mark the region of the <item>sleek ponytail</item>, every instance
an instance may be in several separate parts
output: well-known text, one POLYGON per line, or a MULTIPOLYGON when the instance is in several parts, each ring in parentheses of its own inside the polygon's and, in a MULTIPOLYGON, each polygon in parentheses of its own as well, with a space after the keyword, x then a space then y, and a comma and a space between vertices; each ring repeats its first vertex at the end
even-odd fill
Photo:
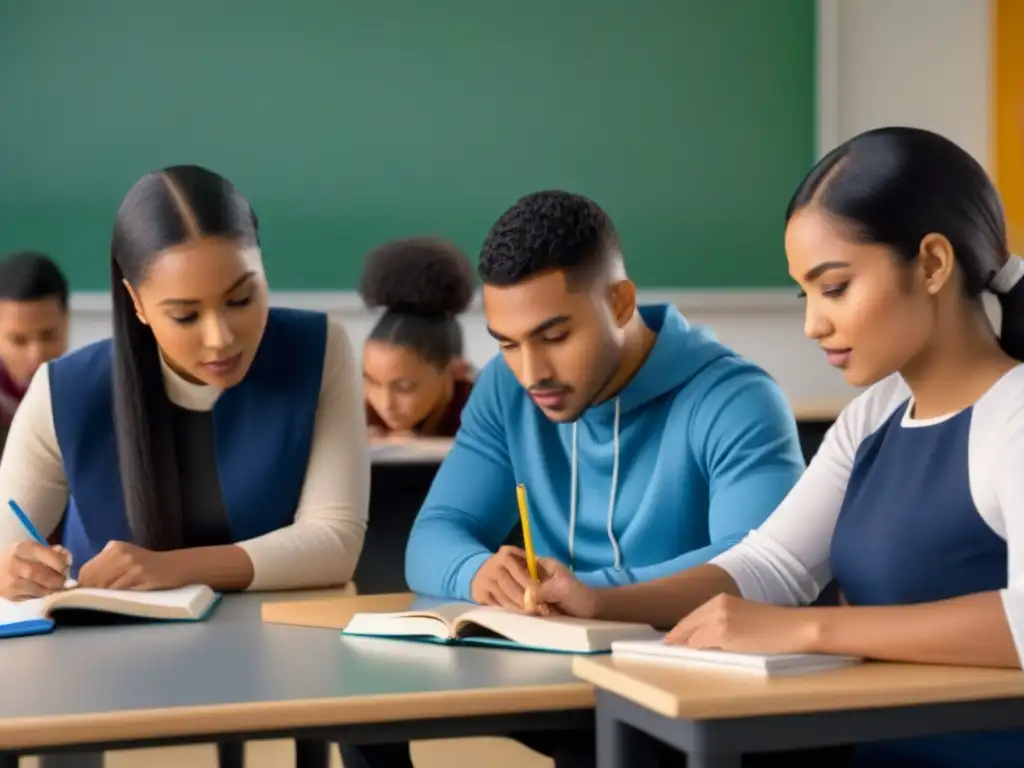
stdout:
POLYGON ((130 190, 117 213, 111 245, 111 286, 113 309, 113 401, 119 471, 127 518, 136 544, 152 550, 170 550, 184 546, 182 499, 173 431, 173 410, 165 390, 158 345, 149 327, 141 322, 125 283, 137 287, 145 282, 150 267, 165 249, 202 237, 224 237, 246 245, 258 245, 257 222, 248 203, 227 179, 199 166, 175 166, 145 175, 130 190))
POLYGON ((1006 263, 991 280, 988 288, 997 296, 1001 310, 1000 344, 1004 352, 1015 359, 1024 362, 1024 260, 1017 256, 1010 254, 1006 263))

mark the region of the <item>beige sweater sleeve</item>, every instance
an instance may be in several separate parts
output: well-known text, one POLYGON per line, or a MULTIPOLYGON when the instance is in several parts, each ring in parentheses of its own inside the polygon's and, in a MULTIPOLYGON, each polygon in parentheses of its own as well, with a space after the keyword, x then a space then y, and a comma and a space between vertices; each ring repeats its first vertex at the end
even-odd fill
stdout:
MULTIPOLYGON (((343 583, 351 578, 362 549, 368 517, 370 464, 365 430, 361 380, 351 346, 343 327, 330 321, 312 449, 294 522, 284 528, 238 544, 247 552, 255 568, 251 590, 265 590, 325 586, 343 583)), ((49 536, 59 525, 68 500, 68 489, 53 422, 47 367, 43 365, 36 374, 12 422, 0 466, 0 500, 15 499, 44 536, 49 536)), ((165 376, 169 397, 179 405, 197 410, 211 409, 219 392, 187 383, 165 368, 165 376)), ((0 550, 29 537, 14 516, 0 509, 0 550)))
MULTIPOLYGON (((43 536, 48 537, 56 530, 61 521, 67 505, 69 494, 56 435, 51 408, 48 368, 45 364, 37 370, 12 421, 0 464, 0 500, 5 508, 10 499, 16 501, 43 536)), ((31 538, 14 515, 6 508, 0 510, 0 551, 20 541, 31 538)))
POLYGON ((352 578, 363 545, 368 518, 370 475, 370 462, 359 368, 344 329, 333 321, 329 324, 324 365, 324 377, 320 395, 311 453, 295 520, 290 526, 240 544, 252 560, 255 575, 250 590, 304 588, 340 584, 352 578))

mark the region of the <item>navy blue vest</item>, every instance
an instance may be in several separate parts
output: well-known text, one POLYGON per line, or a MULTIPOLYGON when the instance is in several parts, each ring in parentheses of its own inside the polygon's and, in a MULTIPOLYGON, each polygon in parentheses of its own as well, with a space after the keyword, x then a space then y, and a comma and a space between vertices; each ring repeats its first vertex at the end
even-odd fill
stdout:
MULTIPOLYGON (((1000 589, 1007 587, 1007 545, 979 515, 971 493, 969 469, 970 427, 974 409, 970 408, 935 424, 904 427, 901 422, 910 402, 898 407, 891 417, 859 445, 832 541, 831 561, 834 577, 850 605, 910 605, 1000 589)), ((1024 765, 1024 730, 1010 730, 891 740, 858 746, 858 765, 1010 768, 1024 765)))
MULTIPOLYGON (((232 541, 243 541, 287 526, 294 520, 311 449, 326 348, 327 320, 325 314, 273 308, 257 354, 243 381, 222 393, 212 411, 218 475, 232 541)), ((63 524, 63 545, 71 551, 76 569, 97 554, 111 540, 132 541, 121 490, 113 416, 112 344, 109 339, 89 345, 49 364, 53 420, 71 496, 63 524)))
POLYGON ((849 605, 889 605, 923 603, 1007 587, 1007 543, 988 526, 976 509, 971 492, 968 459, 970 426, 973 409, 969 408, 937 424, 903 427, 901 423, 909 403, 902 406, 876 431, 859 445, 832 541, 831 559, 833 574, 849 605))

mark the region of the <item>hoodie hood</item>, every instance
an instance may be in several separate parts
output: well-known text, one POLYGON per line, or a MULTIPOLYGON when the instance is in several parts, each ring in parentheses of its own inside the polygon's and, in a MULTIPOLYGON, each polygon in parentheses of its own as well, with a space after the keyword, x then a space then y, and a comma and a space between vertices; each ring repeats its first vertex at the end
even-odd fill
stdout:
POLYGON ((707 330, 693 328, 675 306, 667 304, 637 307, 644 322, 656 335, 655 342, 646 360, 628 384, 618 393, 604 402, 588 408, 572 426, 570 466, 570 503, 568 541, 569 567, 574 569, 579 477, 579 422, 604 425, 610 418, 612 431, 612 464, 606 521, 606 532, 613 554, 613 568, 618 572, 622 567, 621 547, 615 532, 615 518, 621 459, 620 433, 622 421, 662 397, 682 388, 701 371, 717 360, 735 354, 714 339, 707 330))
POLYGON ((626 386, 615 396, 599 404, 589 407, 581 416, 581 421, 599 423, 613 421, 617 402, 621 417, 643 408, 653 401, 682 388, 712 363, 724 357, 734 357, 735 353, 717 341, 709 330, 691 325, 675 306, 670 304, 638 306, 643 321, 656 335, 655 342, 645 362, 626 386))

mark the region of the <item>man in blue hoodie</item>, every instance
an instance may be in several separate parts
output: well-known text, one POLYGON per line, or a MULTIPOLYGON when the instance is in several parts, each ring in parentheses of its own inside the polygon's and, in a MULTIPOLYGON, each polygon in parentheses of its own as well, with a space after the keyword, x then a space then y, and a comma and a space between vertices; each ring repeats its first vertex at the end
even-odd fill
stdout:
POLYGON ((649 580, 702 563, 738 542, 748 531, 759 526, 793 486, 805 467, 792 412, 778 386, 765 372, 687 322, 673 305, 637 306, 636 288, 627 275, 618 239, 609 217, 591 200, 562 192, 543 192, 523 197, 497 221, 484 243, 479 264, 488 329, 502 352, 479 373, 452 450, 442 465, 413 528, 406 553, 407 584, 417 593, 520 608, 528 575, 520 552, 498 549, 518 521, 515 485, 523 482, 528 493, 533 541, 538 555, 562 560, 586 583, 603 587, 649 580))
MULTIPOLYGON (((502 351, 480 371, 452 449, 442 465, 413 527, 406 554, 406 580, 415 593, 520 608, 529 578, 521 550, 501 546, 519 521, 515 486, 523 482, 528 494, 532 538, 538 556, 558 558, 588 585, 609 586, 649 580, 705 562, 760 525, 793 486, 805 467, 792 414, 780 389, 765 372, 688 323, 673 305, 639 306, 611 220, 592 200, 553 190, 529 195, 516 202, 497 222, 484 242, 479 265, 488 329, 502 351)), ((555 759, 556 767, 593 764, 593 732, 542 737, 534 733, 519 740, 555 759)), ((343 748, 346 765, 411 765, 399 745, 382 745, 351 754, 343 748)))

